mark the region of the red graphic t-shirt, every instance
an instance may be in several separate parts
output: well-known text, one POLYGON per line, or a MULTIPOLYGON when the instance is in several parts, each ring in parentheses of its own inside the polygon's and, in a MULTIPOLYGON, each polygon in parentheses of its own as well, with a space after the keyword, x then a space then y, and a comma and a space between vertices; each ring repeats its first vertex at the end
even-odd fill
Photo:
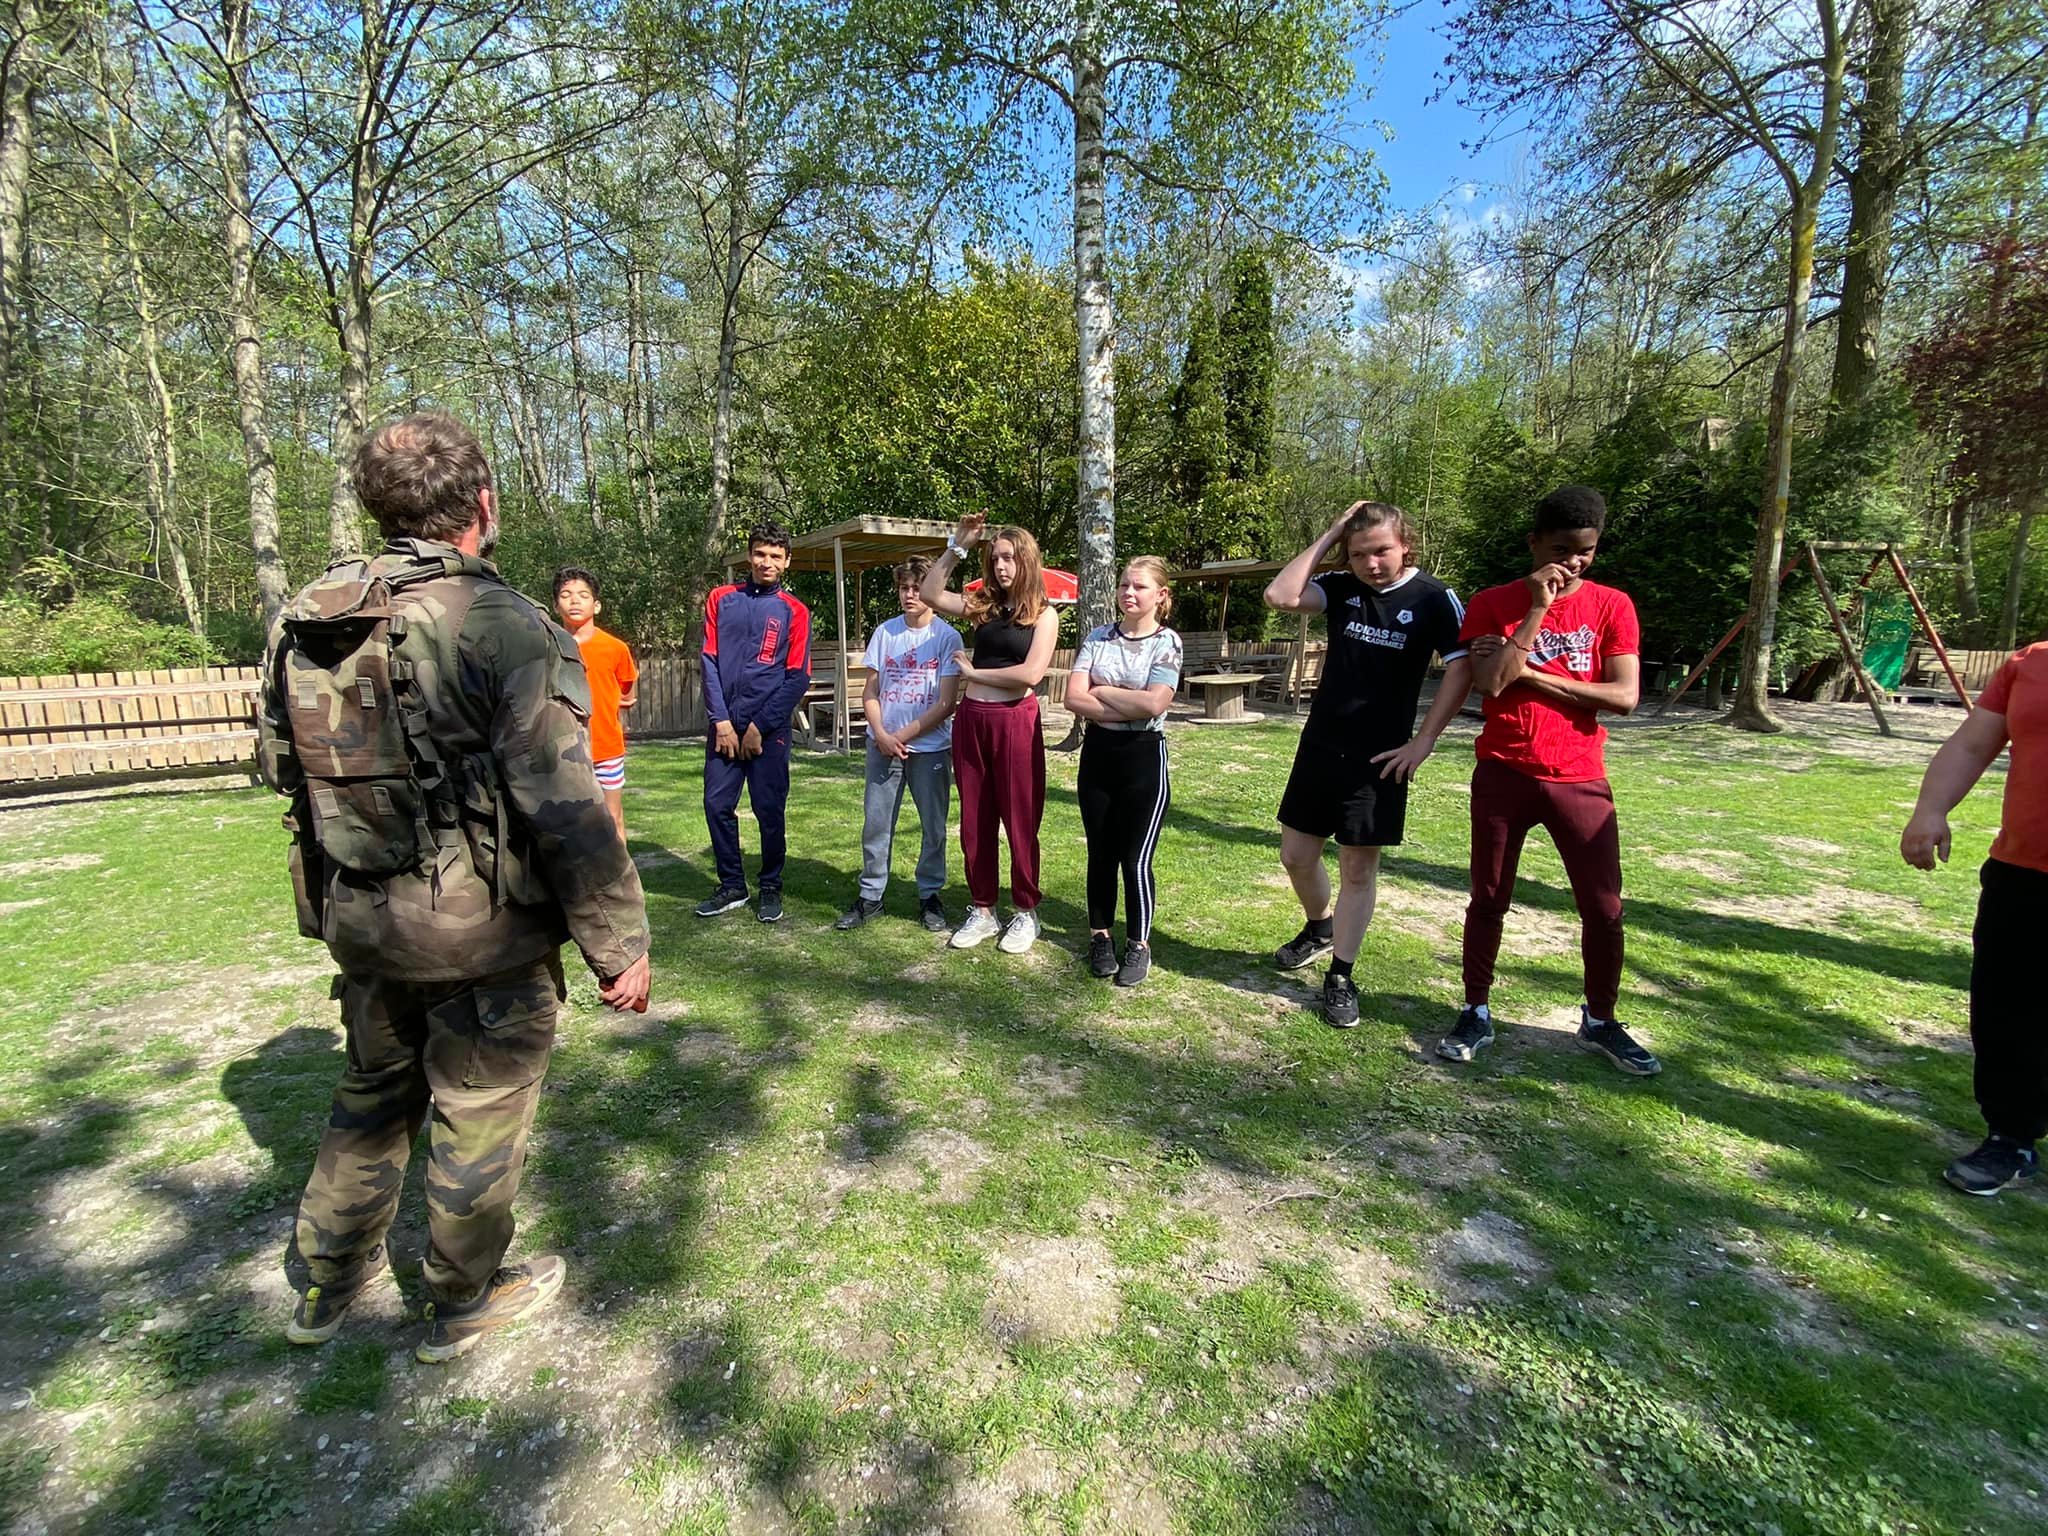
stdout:
MULTIPOLYGON (((1592 708, 1551 699, 1518 684, 1483 702, 1484 724, 1475 749, 1479 758, 1496 760, 1531 777, 1556 782, 1580 782, 1605 778, 1603 746, 1607 734, 1592 708)), ((1581 682, 1603 682, 1608 657, 1639 654, 1640 627, 1632 599, 1618 590, 1584 580, 1577 590, 1552 601, 1526 661, 1526 669, 1581 682)), ((1476 592, 1467 607, 1459 639, 1466 643, 1481 635, 1514 635, 1528 611, 1533 597, 1524 582, 1516 582, 1476 592)))
POLYGON ((2039 643, 2019 651, 2001 667, 1976 701, 1980 709, 2005 715, 2010 754, 2000 829, 1990 855, 2002 862, 2048 873, 2048 643, 2039 643))

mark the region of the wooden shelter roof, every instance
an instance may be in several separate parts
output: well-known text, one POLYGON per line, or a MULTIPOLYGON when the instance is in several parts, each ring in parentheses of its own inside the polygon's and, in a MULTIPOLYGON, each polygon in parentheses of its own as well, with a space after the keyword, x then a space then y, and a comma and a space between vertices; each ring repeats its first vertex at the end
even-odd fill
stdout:
POLYGON ((1208 562, 1198 566, 1179 568, 1172 573, 1172 579, 1177 582, 1219 582, 1246 579, 1270 579, 1288 564, 1289 560, 1253 559, 1237 559, 1224 561, 1208 562))
POLYGON ((933 553, 942 548, 954 530, 954 524, 934 519, 861 517, 797 535, 792 545, 789 571, 833 571, 835 541, 839 543, 844 570, 855 571, 895 564, 913 555, 933 553))

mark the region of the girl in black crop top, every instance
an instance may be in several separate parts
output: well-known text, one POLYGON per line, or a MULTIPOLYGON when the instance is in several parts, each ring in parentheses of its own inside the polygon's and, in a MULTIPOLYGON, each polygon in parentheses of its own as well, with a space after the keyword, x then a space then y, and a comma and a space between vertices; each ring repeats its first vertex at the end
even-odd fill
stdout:
POLYGON ((1038 934, 1039 829, 1044 807, 1045 769, 1044 744, 1035 692, 1057 643, 1058 615, 1047 603, 1038 545, 1028 530, 1009 526, 987 531, 984 513, 963 518, 945 553, 931 565, 920 587, 925 601, 944 617, 965 618, 972 631, 972 655, 959 664, 966 690, 954 718, 954 768, 960 796, 962 846, 972 909, 952 940, 953 947, 971 948, 1000 931, 999 949, 1014 954, 1028 951, 1038 934), (947 591, 952 570, 977 543, 986 547, 983 581, 974 592, 947 591), (998 923, 995 912, 999 889, 999 824, 1009 843, 1013 915, 1006 927, 998 923))

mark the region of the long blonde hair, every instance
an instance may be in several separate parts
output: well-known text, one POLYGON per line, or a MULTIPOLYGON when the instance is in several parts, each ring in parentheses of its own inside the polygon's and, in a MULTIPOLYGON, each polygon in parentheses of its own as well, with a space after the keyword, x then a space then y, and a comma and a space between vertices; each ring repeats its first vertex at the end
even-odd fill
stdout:
POLYGON ((1020 526, 1006 525, 989 532, 983 562, 983 575, 979 589, 964 594, 966 619, 975 626, 986 623, 999 608, 1008 608, 1012 624, 1022 627, 1034 626, 1047 604, 1040 547, 1033 534, 1020 526), (994 571, 995 544, 999 541, 1012 542, 1016 570, 1011 586, 999 593, 994 571))
POLYGON ((1137 570, 1151 577, 1162 590, 1162 596, 1157 609, 1156 618, 1161 625, 1165 625, 1172 611, 1173 599, 1170 583, 1171 571, 1166 561, 1157 555, 1139 555, 1128 559, 1125 568, 1126 572, 1137 570))

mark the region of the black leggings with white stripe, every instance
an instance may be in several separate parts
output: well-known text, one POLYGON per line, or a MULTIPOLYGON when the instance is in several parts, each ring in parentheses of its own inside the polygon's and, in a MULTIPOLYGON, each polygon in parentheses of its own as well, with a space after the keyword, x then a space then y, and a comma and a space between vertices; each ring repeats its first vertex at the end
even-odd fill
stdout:
POLYGON ((1152 730, 1114 731, 1091 723, 1087 730, 1080 755, 1077 790, 1087 845, 1087 904, 1090 929, 1109 930, 1114 920, 1120 876, 1126 894, 1126 937, 1149 944, 1155 901, 1153 858, 1170 800, 1170 782, 1164 733, 1152 730))

